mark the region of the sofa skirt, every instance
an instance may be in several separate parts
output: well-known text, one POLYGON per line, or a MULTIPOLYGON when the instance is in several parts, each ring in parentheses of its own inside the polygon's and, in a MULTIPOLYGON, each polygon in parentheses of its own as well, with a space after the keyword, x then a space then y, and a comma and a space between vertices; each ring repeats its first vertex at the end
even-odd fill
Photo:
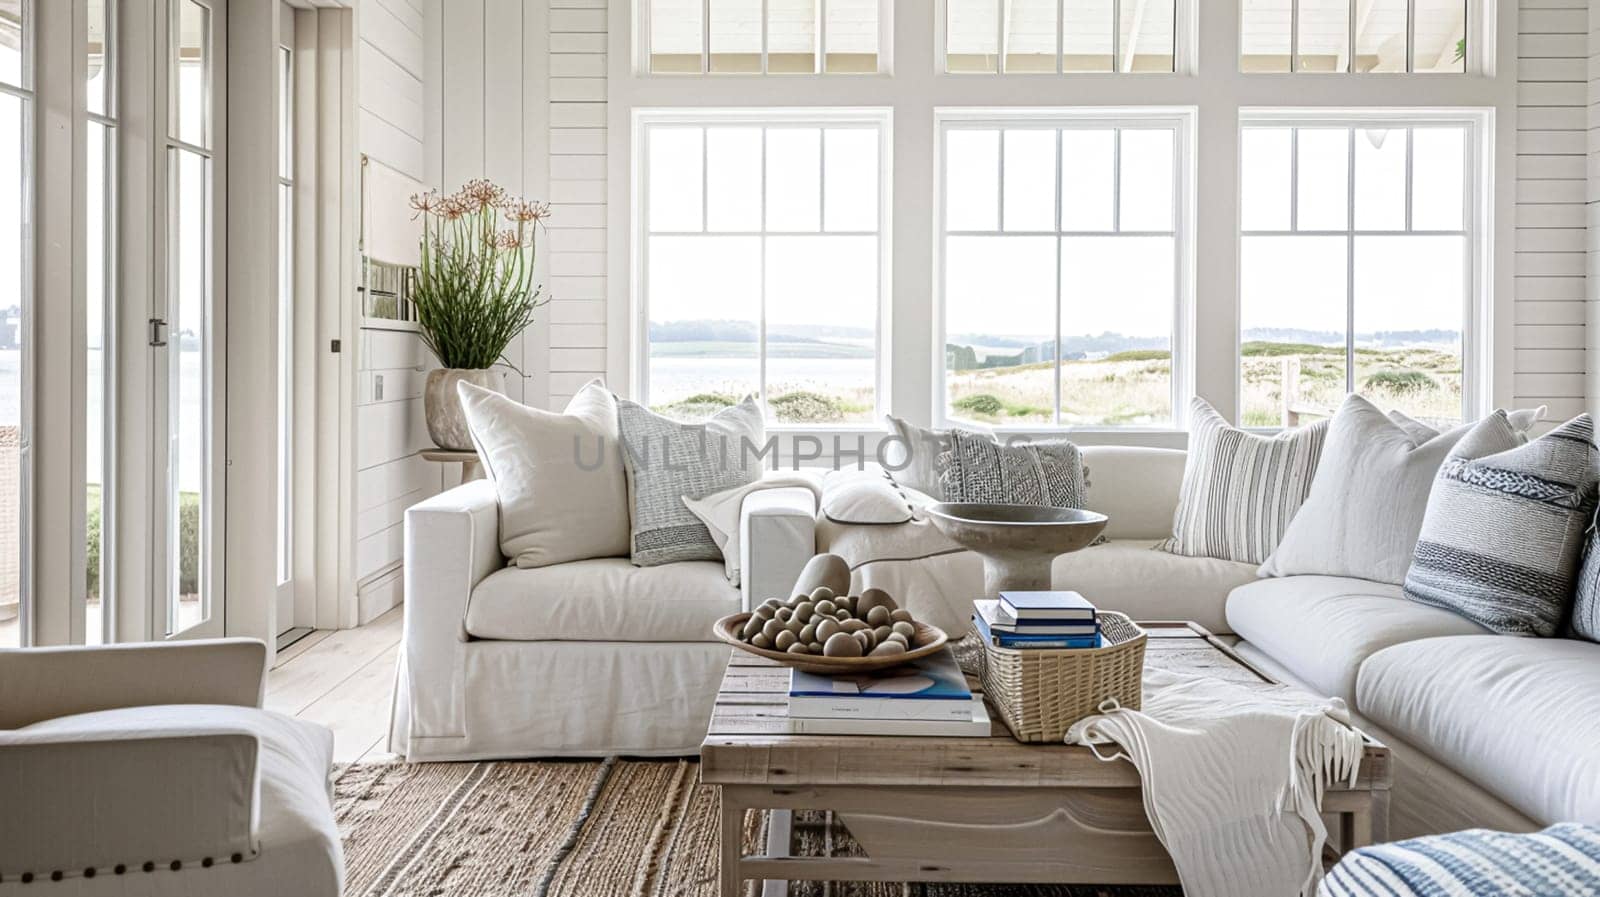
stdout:
POLYGON ((398 672, 389 748, 412 762, 553 757, 698 755, 731 651, 723 643, 678 643, 507 641, 471 641, 460 645, 462 694, 453 702, 415 701, 420 690, 455 687, 452 676, 436 682, 406 669, 404 657, 398 672), (414 709, 442 703, 461 708, 458 720, 419 719, 414 709))

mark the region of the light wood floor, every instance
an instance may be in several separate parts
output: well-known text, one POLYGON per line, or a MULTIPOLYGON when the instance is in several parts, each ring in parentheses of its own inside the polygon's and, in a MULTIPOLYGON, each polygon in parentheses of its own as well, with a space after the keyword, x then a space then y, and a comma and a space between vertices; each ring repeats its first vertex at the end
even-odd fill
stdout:
POLYGON ((385 747, 397 657, 402 630, 402 608, 396 607, 365 626, 349 630, 316 630, 278 653, 276 664, 268 674, 265 707, 326 725, 333 730, 335 739, 334 761, 338 763, 381 762, 396 759, 385 747))

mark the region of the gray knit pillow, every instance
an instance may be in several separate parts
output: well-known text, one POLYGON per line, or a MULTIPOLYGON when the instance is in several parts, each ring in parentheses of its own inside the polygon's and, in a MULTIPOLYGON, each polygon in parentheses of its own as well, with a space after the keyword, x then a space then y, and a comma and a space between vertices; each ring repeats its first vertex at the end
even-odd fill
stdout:
POLYGON ((1419 602, 1449 609, 1500 634, 1554 636, 1566 618, 1579 570, 1584 532, 1592 512, 1596 488, 1592 419, 1585 413, 1526 445, 1474 459, 1465 440, 1447 457, 1435 479, 1412 563, 1404 583, 1405 596, 1419 602))
POLYGON ((1063 440, 1011 444, 999 442, 981 433, 957 428, 949 432, 949 448, 939 455, 939 477, 944 500, 950 502, 1002 503, 1067 508, 1083 508, 1087 490, 1080 450, 1073 443, 1063 440))
POLYGON ((754 482, 762 477, 761 459, 757 454, 764 449, 764 418, 760 405, 751 397, 737 405, 722 410, 701 424, 685 424, 663 417, 632 401, 619 399, 619 425, 631 510, 631 560, 639 567, 694 560, 723 561, 723 554, 703 523, 686 506, 684 498, 698 499, 717 492, 754 482))
POLYGON ((1578 579, 1570 623, 1571 635, 1594 642, 1600 642, 1600 526, 1591 525, 1591 532, 1586 551, 1586 555, 1578 579))

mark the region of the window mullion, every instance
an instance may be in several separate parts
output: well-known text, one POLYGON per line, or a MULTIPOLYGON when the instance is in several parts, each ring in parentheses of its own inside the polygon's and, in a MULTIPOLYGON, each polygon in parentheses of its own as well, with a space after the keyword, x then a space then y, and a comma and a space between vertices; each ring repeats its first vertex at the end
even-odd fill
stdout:
POLYGON ((1111 66, 1110 71, 1117 74, 1120 70, 1119 60, 1121 53, 1121 0, 1112 0, 1111 46, 1112 50, 1111 66))
POLYGON ((1063 195, 1064 187, 1062 175, 1062 132, 1060 128, 1055 128, 1055 153, 1054 170, 1056 183, 1054 220, 1056 233, 1054 237, 1055 271, 1055 289, 1054 298, 1055 314, 1054 337, 1055 351, 1053 384, 1054 406, 1054 422, 1057 427, 1062 426, 1062 400, 1063 352, 1062 329, 1063 325, 1062 290, 1063 195))
POLYGON ((768 253, 767 188, 767 150, 769 129, 763 126, 760 130, 761 138, 760 188, 759 248, 760 256, 758 267, 760 282, 760 305, 758 311, 758 395, 765 406, 768 402, 767 381, 767 355, 768 351, 767 328, 767 257, 768 253))
POLYGON ((1352 127, 1348 130, 1347 171, 1346 299, 1347 303, 1346 326, 1346 393, 1354 393, 1355 373, 1354 339, 1355 335, 1355 274, 1356 190, 1356 128, 1352 127))
POLYGON ((1291 12, 1290 22, 1289 71, 1295 74, 1299 69, 1299 34, 1300 0, 1290 0, 1291 12))
POLYGON ((701 60, 701 73, 706 74, 710 73, 711 39, 711 0, 701 0, 702 10, 702 37, 701 60))

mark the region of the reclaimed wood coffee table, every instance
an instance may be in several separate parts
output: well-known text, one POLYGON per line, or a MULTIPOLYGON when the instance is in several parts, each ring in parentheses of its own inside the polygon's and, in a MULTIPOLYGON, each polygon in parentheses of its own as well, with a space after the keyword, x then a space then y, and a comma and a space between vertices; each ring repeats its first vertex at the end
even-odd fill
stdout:
MULTIPOLYGON (((1105 884, 1177 884, 1175 869, 1147 823, 1137 771, 1127 762, 1101 762, 1082 746, 1022 744, 1014 740, 991 708, 994 728, 989 738, 955 738, 791 735, 786 732, 787 668, 734 650, 701 751, 701 779, 721 790, 721 894, 734 897, 747 879, 767 881, 767 894, 782 893, 790 880, 928 881, 1105 884), (792 855, 792 810, 832 810, 867 854, 863 857, 799 857, 792 855), (741 841, 746 810, 771 811, 765 855, 743 856, 741 841)), ((1387 839, 1390 768, 1388 749, 1369 737, 1356 786, 1328 791, 1323 814, 1338 817, 1333 832, 1344 850, 1387 839)), ((1272 682, 1196 623, 1142 623, 1149 633, 1146 666, 1247 682, 1272 682)))

